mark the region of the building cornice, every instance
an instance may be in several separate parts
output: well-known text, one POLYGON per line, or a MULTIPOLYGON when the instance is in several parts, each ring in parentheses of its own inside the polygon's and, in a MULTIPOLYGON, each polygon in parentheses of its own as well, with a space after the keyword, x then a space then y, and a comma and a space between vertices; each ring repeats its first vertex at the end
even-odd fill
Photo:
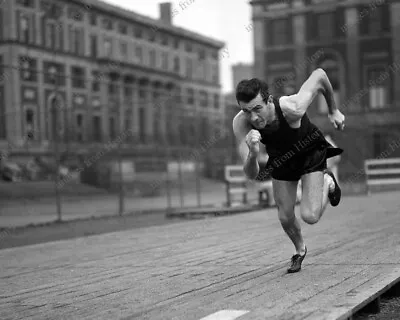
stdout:
POLYGON ((154 19, 144 15, 139 14, 133 11, 110 4, 100 0, 86 0, 82 1, 74 0, 69 0, 68 3, 74 3, 83 7, 88 11, 94 8, 96 10, 100 11, 104 14, 127 20, 150 27, 157 30, 162 30, 166 32, 192 40, 200 42, 217 49, 221 49, 225 46, 225 42, 208 37, 202 35, 177 26, 167 24, 158 19, 154 19))

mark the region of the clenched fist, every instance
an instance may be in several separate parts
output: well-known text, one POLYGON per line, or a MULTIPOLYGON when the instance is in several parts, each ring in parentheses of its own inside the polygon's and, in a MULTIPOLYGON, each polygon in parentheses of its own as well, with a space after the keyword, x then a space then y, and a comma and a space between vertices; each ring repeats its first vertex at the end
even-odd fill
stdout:
POLYGON ((255 155, 258 155, 260 151, 260 147, 259 144, 261 139, 261 135, 259 132, 259 131, 253 129, 247 134, 246 138, 246 142, 249 149, 249 152, 255 155))
POLYGON ((331 122, 337 130, 343 130, 345 125, 345 117, 339 110, 335 110, 332 114, 328 115, 329 118, 331 122))

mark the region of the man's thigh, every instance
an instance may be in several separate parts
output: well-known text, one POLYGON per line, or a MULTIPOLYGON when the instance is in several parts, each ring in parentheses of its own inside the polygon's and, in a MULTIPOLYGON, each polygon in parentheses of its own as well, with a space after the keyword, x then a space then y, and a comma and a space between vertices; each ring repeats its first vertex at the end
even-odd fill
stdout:
POLYGON ((318 210, 322 205, 323 190, 324 180, 324 175, 323 171, 316 171, 303 175, 301 179, 302 187, 301 212, 318 210))
POLYGON ((273 192, 275 201, 279 211, 288 212, 292 212, 296 203, 297 189, 298 181, 288 181, 282 180, 272 179, 273 187, 273 192))

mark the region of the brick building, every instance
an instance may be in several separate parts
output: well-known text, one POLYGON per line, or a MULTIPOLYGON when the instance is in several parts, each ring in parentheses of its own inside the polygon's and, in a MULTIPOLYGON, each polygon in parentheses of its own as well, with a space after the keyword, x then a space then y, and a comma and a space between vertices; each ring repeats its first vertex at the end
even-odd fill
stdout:
POLYGON ((222 118, 219 53, 224 43, 173 25, 172 18, 174 14, 170 3, 160 3, 160 19, 154 19, 96 0, 75 1, 57 0, 16 0, 3 2, 0 8, 0 141, 17 148, 29 139, 31 146, 49 146, 53 140, 53 123, 60 136, 60 141, 68 144, 71 150, 95 142, 103 143, 115 139, 123 132, 131 130, 132 134, 123 136, 134 144, 136 155, 143 148, 159 149, 166 146, 189 146, 193 144, 195 137, 205 137, 222 124, 222 118), (56 114, 52 114, 53 107, 58 110, 56 114))
POLYGON ((266 79, 269 83, 274 94, 289 94, 298 90, 311 71, 318 67, 324 68, 330 78, 335 94, 336 103, 346 116, 346 128, 343 133, 335 132, 327 117, 327 109, 323 96, 318 96, 310 107, 308 112, 314 123, 321 127, 324 132, 331 135, 338 145, 345 149, 340 169, 343 178, 362 168, 364 159, 386 156, 400 156, 400 149, 392 146, 400 139, 400 1, 338 0, 290 0, 286 1, 274 0, 255 0, 251 2, 254 38, 255 76, 266 79))

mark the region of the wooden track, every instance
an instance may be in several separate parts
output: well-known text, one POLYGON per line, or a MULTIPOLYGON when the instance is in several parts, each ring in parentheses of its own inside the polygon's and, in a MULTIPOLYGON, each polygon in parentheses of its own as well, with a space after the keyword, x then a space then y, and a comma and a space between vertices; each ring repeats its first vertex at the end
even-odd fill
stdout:
POLYGON ((400 277, 400 198, 396 192, 362 197, 343 198, 338 208, 329 207, 319 223, 311 226, 301 222, 308 250, 302 272, 295 274, 285 274, 293 248, 278 222, 276 209, 146 228, 5 250, 0 250, 0 319, 174 319, 191 320, 240 319, 278 319, 293 320, 346 319, 381 291, 396 283, 400 277), (217 312, 225 316, 216 317, 217 312))

